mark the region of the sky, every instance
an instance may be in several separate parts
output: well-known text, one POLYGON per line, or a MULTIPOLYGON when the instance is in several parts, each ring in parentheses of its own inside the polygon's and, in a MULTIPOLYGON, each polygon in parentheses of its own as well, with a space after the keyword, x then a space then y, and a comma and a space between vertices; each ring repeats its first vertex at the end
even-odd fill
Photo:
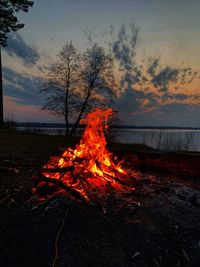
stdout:
MULTIPOLYGON (((156 74, 152 75, 148 72, 151 83, 147 88, 141 84, 138 88, 132 75, 127 66, 133 61, 130 57, 130 52, 126 55, 127 60, 124 64, 124 81, 121 85, 121 92, 115 100, 113 106, 118 112, 122 124, 133 125, 148 125, 191 126, 200 127, 200 90, 199 86, 200 78, 200 62, 199 58, 200 46, 200 0, 194 0, 75 0, 36 0, 32 9, 27 13, 18 13, 19 21, 25 24, 24 28, 15 34, 11 33, 8 38, 8 47, 2 51, 4 94, 4 111, 6 119, 29 122, 63 122, 63 118, 55 116, 40 109, 46 99, 39 92, 40 85, 47 72, 48 68, 55 60, 58 53, 64 44, 72 40, 79 51, 84 51, 89 43, 85 33, 89 32, 94 41, 105 47, 111 38, 109 34, 110 24, 114 28, 115 40, 117 42, 118 34, 123 25, 128 25, 133 22, 139 29, 139 43, 137 49, 137 60, 145 70, 154 59, 160 59, 156 74), (193 78, 184 83, 179 82, 173 83, 173 74, 180 68, 184 69, 191 68, 192 74, 196 73, 193 78)), ((124 59, 118 48, 114 53, 119 57, 118 63, 122 64, 124 59)))

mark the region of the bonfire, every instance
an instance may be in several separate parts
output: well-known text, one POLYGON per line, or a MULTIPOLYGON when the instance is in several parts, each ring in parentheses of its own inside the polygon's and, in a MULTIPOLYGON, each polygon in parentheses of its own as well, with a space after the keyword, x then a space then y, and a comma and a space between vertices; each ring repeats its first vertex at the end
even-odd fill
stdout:
POLYGON ((98 193, 103 194, 109 191, 123 192, 128 190, 134 191, 135 189, 132 182, 133 179, 128 174, 126 170, 122 167, 123 161, 119 161, 117 157, 112 154, 106 147, 107 144, 105 136, 105 132, 108 128, 108 121, 113 112, 111 108, 105 110, 97 108, 92 112, 87 115, 87 117, 81 120, 81 124, 86 125, 85 129, 79 144, 76 145, 75 149, 68 148, 58 157, 52 157, 50 161, 43 167, 40 173, 40 178, 42 178, 43 182, 48 182, 49 185, 58 186, 60 190, 65 191, 72 196, 76 198, 87 200, 93 197, 95 192, 98 193))

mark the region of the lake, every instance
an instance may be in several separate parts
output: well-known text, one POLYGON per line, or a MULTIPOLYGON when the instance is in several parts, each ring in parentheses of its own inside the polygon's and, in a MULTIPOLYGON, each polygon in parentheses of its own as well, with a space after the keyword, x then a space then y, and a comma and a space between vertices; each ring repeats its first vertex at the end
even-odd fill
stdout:
MULTIPOLYGON (((144 144, 158 149, 170 151, 200 151, 200 129, 195 130, 191 129, 147 129, 149 128, 141 129, 140 128, 134 129, 121 128, 119 129, 111 129, 111 136, 113 141, 124 143, 135 144, 144 144)), ((37 133, 52 135, 63 135, 66 133, 64 128, 30 127, 17 127, 18 130, 27 131, 37 133)), ((76 134, 80 135, 83 129, 78 129, 76 134)))

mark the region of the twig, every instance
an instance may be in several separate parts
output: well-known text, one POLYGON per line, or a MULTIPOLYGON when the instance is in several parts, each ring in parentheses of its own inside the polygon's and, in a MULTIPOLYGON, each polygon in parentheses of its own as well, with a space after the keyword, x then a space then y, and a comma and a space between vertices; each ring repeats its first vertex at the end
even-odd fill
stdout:
POLYGON ((174 201, 170 199, 168 195, 166 193, 162 192, 160 193, 165 196, 168 200, 169 202, 174 203, 174 201))
POLYGON ((185 250, 182 248, 183 253, 188 262, 190 262, 190 260, 185 250))
POLYGON ((140 252, 137 251, 132 257, 133 258, 137 257, 139 254, 140 256, 140 252))
POLYGON ((17 191, 6 195, 3 199, 0 200, 0 205, 4 202, 10 197, 14 196, 20 193, 21 193, 22 189, 26 188, 24 186, 23 188, 19 188, 21 189, 17 191))
POLYGON ((10 197, 15 195, 20 192, 14 192, 16 193, 6 195, 3 199, 0 200, 0 205, 4 202, 10 197))
MULTIPOLYGON (((55 195, 48 197, 43 201, 38 204, 37 204, 30 209, 32 211, 37 209, 41 207, 51 201, 51 199, 55 197, 55 195)), ((32 199, 31 197, 26 203, 29 203, 32 199)))
POLYGON ((153 259, 153 262, 155 262, 157 266, 161 266, 160 265, 156 259, 153 259))
POLYGON ((65 221, 66 218, 69 213, 70 208, 68 206, 68 209, 66 211, 62 221, 56 237, 55 244, 55 256, 53 262, 52 267, 55 267, 56 265, 56 263, 58 259, 58 243, 60 235, 64 227, 65 221))

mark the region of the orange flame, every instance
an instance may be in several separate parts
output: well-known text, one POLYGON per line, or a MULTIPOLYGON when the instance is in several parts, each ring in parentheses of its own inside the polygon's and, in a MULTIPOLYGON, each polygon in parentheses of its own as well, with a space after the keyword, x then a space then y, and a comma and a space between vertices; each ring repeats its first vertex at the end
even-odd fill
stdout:
POLYGON ((127 172, 121 167, 122 162, 116 162, 117 158, 113 157, 112 153, 107 150, 106 145, 107 144, 104 132, 108 127, 108 120, 113 112, 111 108, 104 110, 98 108, 87 115, 87 117, 81 120, 81 124, 86 124, 86 127, 80 142, 74 149, 69 148, 64 151, 61 157, 57 158, 52 158, 50 162, 45 166, 42 173, 44 177, 60 180, 68 187, 76 191, 87 200, 90 199, 90 194, 92 190, 97 190, 100 192, 104 192, 109 186, 118 190, 123 190, 127 176, 127 172), (61 173, 60 171, 51 173, 51 168, 55 170, 56 169, 62 170, 62 168, 67 168, 69 167, 73 167, 73 171, 61 173), (48 168, 48 172, 44 170, 48 168))

